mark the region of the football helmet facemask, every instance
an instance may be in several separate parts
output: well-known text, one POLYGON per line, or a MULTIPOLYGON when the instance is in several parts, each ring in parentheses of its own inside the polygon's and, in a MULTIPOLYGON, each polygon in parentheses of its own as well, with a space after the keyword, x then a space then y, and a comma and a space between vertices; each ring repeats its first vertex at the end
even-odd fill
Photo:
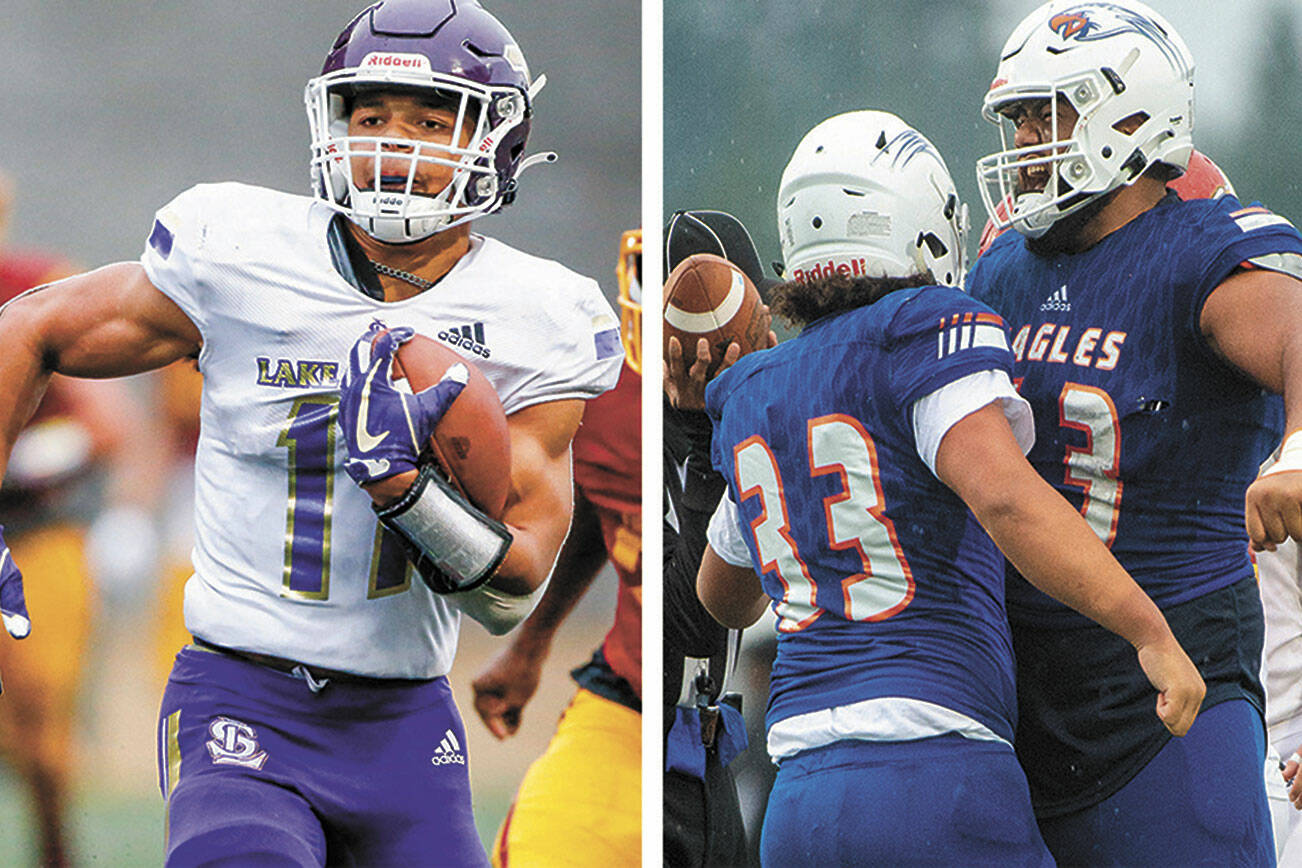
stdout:
POLYGON ((984 99, 982 116, 1000 126, 1002 150, 978 160, 977 173, 984 206, 997 228, 1012 226, 1028 237, 1039 237, 1060 219, 1117 188, 1134 182, 1156 161, 1184 171, 1192 149, 1194 61, 1183 41, 1163 18, 1136 0, 1109 2, 1051 1, 1033 12, 1017 26, 1003 48, 994 81, 984 99), (1021 103, 1049 102, 1049 133, 1044 142, 1017 147, 1008 113, 1021 103), (1078 116, 1070 135, 1058 134, 1059 100, 1067 100, 1078 116), (1020 180, 1034 166, 1048 166, 1042 189, 1023 189, 1020 180), (1012 210, 998 208, 1007 198, 1012 200, 1012 210), (1048 140, 1059 144, 1046 150, 1048 140))
POLYGON ((319 76, 310 80, 304 95, 312 140, 311 176, 314 195, 376 239, 388 243, 408 243, 497 210, 514 200, 518 175, 531 163, 556 159, 551 152, 524 158, 534 98, 545 83, 545 75, 532 80, 523 54, 508 31, 474 0, 381 0, 359 14, 338 37, 319 76), (372 90, 392 90, 430 95, 456 115, 449 145, 398 138, 349 135, 349 115, 355 94, 372 90), (441 191, 425 194, 412 190, 420 165, 450 166, 453 177, 441 191), (352 158, 369 157, 374 176, 354 178, 352 158), (392 176, 394 163, 406 161, 405 185, 392 176), (386 177, 380 179, 382 153, 386 177), (465 146, 458 144, 469 132, 465 146))
POLYGON ((627 230, 622 234, 616 268, 619 291, 619 300, 621 320, 620 333, 625 353, 625 361, 636 374, 642 374, 641 342, 642 297, 641 282, 642 229, 627 230))
POLYGON ((783 173, 778 193, 777 217, 786 277, 796 281, 838 273, 854 277, 909 277, 929 271, 936 282, 961 287, 965 269, 965 240, 968 218, 942 156, 923 135, 892 114, 881 111, 855 111, 831 117, 814 127, 799 143, 783 173))
MULTIPOLYGON (((1197 150, 1192 149, 1185 173, 1167 182, 1167 188, 1176 192, 1182 200, 1207 199, 1217 199, 1227 194, 1237 196, 1236 190, 1221 168, 1208 157, 1197 150)), ((983 229, 978 245, 977 258, 983 255, 997 237, 1010 227, 1005 219, 1004 226, 997 226, 994 219, 988 219, 983 229)), ((1006 215, 1008 199, 997 205, 996 214, 1002 218, 1006 215)))

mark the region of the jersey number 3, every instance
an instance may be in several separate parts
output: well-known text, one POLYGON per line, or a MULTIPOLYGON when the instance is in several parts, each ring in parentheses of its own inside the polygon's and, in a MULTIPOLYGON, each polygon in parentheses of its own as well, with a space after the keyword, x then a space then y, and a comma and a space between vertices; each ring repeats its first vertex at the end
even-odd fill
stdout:
POLYGON ((1083 431, 1087 445, 1083 448, 1067 445, 1065 458, 1065 484, 1083 489, 1084 495, 1081 512, 1093 530, 1109 548, 1116 536, 1122 486, 1119 477, 1121 438, 1118 415, 1111 397, 1103 389, 1066 381, 1059 395, 1059 425, 1083 431))
POLYGON ((804 628, 829 608, 849 620, 878 622, 906 608, 914 595, 914 581, 890 518, 886 517, 875 444, 860 422, 849 415, 832 414, 807 421, 808 462, 811 477, 838 474, 841 491, 822 500, 828 546, 832 551, 851 550, 857 554, 862 570, 839 580, 839 593, 825 591, 822 606, 818 601, 818 588, 792 537, 781 473, 771 450, 762 437, 753 436, 734 447, 735 470, 741 501, 760 496, 760 515, 750 525, 763 573, 774 572, 783 589, 776 607, 779 631, 792 632, 804 628))

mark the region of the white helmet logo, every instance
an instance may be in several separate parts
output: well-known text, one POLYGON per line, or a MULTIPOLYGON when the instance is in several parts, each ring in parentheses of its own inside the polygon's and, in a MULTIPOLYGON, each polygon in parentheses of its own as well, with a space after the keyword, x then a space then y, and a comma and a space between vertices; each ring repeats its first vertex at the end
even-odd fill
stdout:
POLYGON ((1153 42, 1181 77, 1191 74, 1185 55, 1172 41, 1169 35, 1157 22, 1134 10, 1110 3, 1092 3, 1073 7, 1052 16, 1048 23, 1049 28, 1059 35, 1063 41, 1092 42, 1127 33, 1137 34, 1153 42))

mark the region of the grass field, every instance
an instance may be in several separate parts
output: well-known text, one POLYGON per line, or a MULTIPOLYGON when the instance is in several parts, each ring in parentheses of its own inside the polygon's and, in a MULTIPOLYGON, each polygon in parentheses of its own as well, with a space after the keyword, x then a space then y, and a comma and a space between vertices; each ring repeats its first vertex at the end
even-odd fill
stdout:
MULTIPOLYGON (((75 798, 70 818, 76 864, 93 865, 102 868, 138 868, 161 865, 163 861, 163 804, 156 792, 131 794, 83 788, 75 798)), ((9 868, 38 865, 35 832, 29 820, 29 806, 17 780, 6 770, 0 770, 0 864, 9 868)), ((484 786, 476 792, 476 818, 482 840, 487 848, 511 800, 513 789, 500 786, 484 786)))

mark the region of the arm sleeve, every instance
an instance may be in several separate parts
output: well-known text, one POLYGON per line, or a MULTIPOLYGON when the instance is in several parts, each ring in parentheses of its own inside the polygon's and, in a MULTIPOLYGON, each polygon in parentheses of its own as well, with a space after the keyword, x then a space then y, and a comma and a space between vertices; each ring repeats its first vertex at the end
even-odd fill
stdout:
POLYGON ((1213 202, 1197 204, 1204 212, 1189 246, 1187 258, 1178 262, 1177 287, 1177 304, 1182 305, 1185 328, 1203 352, 1216 359, 1201 330, 1201 312, 1208 298, 1220 284, 1240 267, 1268 269, 1302 279, 1302 237, 1290 221, 1255 202, 1244 208, 1233 197, 1227 196, 1213 202))
POLYGON ((1013 362, 1004 321, 987 306, 952 288, 932 287, 923 290, 900 306, 888 329, 888 352, 889 390, 897 406, 906 411, 918 400, 970 374, 985 371, 1001 371, 1011 375, 1013 362))
POLYGON ((912 405, 911 414, 917 452, 934 476, 936 455, 942 439, 952 426, 967 416, 993 402, 999 402, 1024 455, 1034 446, 1035 434, 1034 422, 1030 405, 1015 390, 1006 372, 1002 370, 986 370, 964 376, 916 400, 912 405))
POLYGON ((741 528, 738 510, 730 495, 725 493, 710 519, 707 531, 708 544, 721 559, 732 566, 754 568, 741 528))
POLYGON ((140 260, 151 283, 178 305, 194 323, 207 343, 208 321, 204 274, 204 247, 207 234, 203 215, 206 198, 203 188, 196 187, 182 193, 157 212, 150 234, 140 260))
POLYGON ((539 306, 534 313, 549 324, 541 333, 546 335, 546 345, 540 347, 542 360, 531 377, 503 399, 504 408, 508 414, 540 402, 571 399, 590 399, 614 387, 623 364, 623 353, 618 320, 595 282, 587 278, 580 278, 563 293, 569 299, 563 310, 539 306))

